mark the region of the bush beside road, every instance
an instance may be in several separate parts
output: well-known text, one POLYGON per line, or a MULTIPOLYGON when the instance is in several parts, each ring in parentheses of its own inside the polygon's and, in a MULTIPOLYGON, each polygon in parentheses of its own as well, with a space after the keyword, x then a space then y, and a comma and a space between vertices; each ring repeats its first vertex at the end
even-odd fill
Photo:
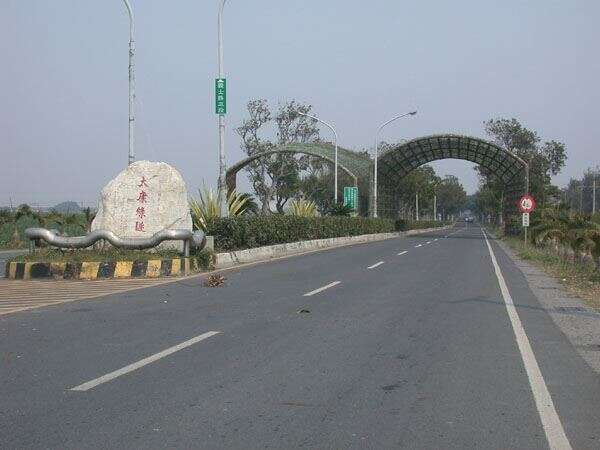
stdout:
POLYGON ((218 218, 207 225, 207 234, 215 237, 215 250, 220 251, 232 251, 271 245, 302 241, 383 233, 392 233, 398 231, 406 231, 411 229, 439 227, 447 224, 443 222, 402 222, 389 219, 379 219, 355 217, 306 217, 275 215, 259 216, 218 218))

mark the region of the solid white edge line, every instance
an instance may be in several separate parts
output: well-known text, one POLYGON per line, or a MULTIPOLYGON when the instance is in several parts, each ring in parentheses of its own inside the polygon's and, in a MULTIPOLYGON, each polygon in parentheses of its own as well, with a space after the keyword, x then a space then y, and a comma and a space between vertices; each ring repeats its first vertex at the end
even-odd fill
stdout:
POLYGON ((510 293, 485 231, 482 229, 485 240, 510 320, 518 347, 524 364, 536 405, 550 448, 558 450, 571 450, 572 448, 563 427, 544 379, 526 333, 524 329, 510 293))
POLYGON ((403 251, 399 253, 396 254, 399 256, 401 256, 409 252, 407 251, 403 251))
POLYGON ((97 386, 110 381, 118 377, 136 370, 142 367, 174 353, 190 346, 213 336, 222 333, 219 331, 210 331, 183 342, 174 346, 117 370, 77 386, 69 389, 73 391, 87 391, 97 386))
POLYGON ((385 263, 383 262, 385 261, 380 261, 366 268, 368 269, 372 269, 377 267, 385 263))
POLYGON ((303 296, 311 296, 321 292, 325 290, 335 286, 341 283, 341 281, 335 281, 333 282, 328 284, 324 286, 304 294, 303 296))

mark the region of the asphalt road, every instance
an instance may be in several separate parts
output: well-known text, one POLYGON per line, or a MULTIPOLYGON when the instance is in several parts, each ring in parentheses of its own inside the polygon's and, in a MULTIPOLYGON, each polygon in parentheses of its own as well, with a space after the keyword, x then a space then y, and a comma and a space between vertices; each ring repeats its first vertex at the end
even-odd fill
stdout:
POLYGON ((316 449, 493 449, 600 448, 600 379, 581 358, 535 298, 519 270, 492 240, 489 247, 478 225, 432 234, 341 248, 225 272, 227 284, 219 288, 204 288, 201 278, 91 300, 69 303, 0 317, 0 442, 3 448, 85 449, 89 448, 316 449))

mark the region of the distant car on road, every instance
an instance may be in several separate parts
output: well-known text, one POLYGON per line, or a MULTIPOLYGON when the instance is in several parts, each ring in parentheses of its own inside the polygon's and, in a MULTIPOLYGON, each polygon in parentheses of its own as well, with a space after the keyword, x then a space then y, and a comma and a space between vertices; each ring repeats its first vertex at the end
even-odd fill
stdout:
POLYGON ((474 218, 469 216, 470 217, 466 217, 465 219, 465 222, 469 223, 473 223, 474 222, 474 218))

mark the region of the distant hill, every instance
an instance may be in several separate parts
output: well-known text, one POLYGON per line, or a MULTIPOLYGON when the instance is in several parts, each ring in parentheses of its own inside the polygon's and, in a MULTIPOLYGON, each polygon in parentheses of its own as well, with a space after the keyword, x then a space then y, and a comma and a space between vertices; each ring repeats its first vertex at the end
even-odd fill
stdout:
POLYGON ((74 214, 81 213, 82 211, 81 207, 75 202, 71 201, 66 201, 68 202, 63 202, 58 204, 51 208, 51 210, 53 210, 59 213, 64 214, 74 214))

